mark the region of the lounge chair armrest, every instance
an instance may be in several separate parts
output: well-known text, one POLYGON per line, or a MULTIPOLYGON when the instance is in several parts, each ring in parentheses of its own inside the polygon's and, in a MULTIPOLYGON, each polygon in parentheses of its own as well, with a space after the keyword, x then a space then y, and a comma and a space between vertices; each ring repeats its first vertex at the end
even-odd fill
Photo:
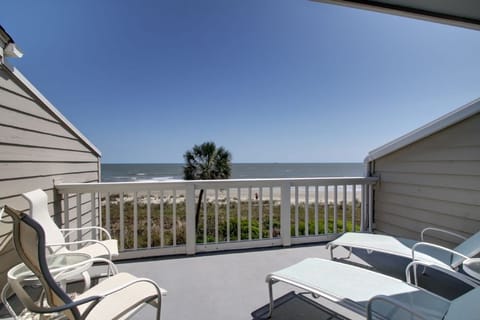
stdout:
POLYGON ((99 302, 98 301, 103 297, 99 296, 90 296, 77 301, 72 301, 74 302, 55 307, 41 307, 37 305, 33 306, 30 306, 30 310, 31 312, 44 314, 60 312, 76 307, 76 306, 95 301, 99 302))
POLYGON ((112 254, 108 247, 102 241, 90 239, 85 239, 87 240, 80 240, 68 242, 58 243, 49 243, 45 245, 48 248, 54 253, 58 253, 57 252, 61 247, 65 246, 67 247, 74 244, 80 244, 95 243, 100 245, 103 246, 108 254, 109 259, 111 260, 112 256, 112 254), (56 250, 48 247, 58 247, 56 250))
MULTIPOLYGON (((166 295, 167 291, 163 289, 162 289, 153 281, 149 279, 145 278, 138 278, 134 280, 129 282, 110 290, 103 293, 100 297, 102 299, 107 296, 117 292, 135 283, 141 282, 145 281, 151 283, 155 288, 157 292, 159 301, 160 301, 161 297, 166 295)), ((85 316, 86 315, 94 308, 95 304, 90 305, 85 312, 85 316)))
POLYGON ((86 230, 90 230, 95 229, 93 230, 98 230, 106 234, 106 236, 109 240, 112 239, 110 233, 104 228, 96 226, 91 226, 89 227, 70 228, 64 228, 59 230, 64 233, 65 233, 64 236, 65 237, 76 231, 86 230))
POLYGON ((448 230, 432 227, 427 227, 421 231, 421 239, 422 243, 424 240, 424 236, 427 231, 433 231, 443 233, 465 240, 468 238, 464 236, 454 232, 448 230))
POLYGON ((102 297, 108 296, 136 283, 141 282, 147 282, 152 284, 155 288, 159 296, 164 296, 168 293, 167 292, 166 290, 160 288, 157 283, 150 279, 146 278, 137 278, 137 279, 130 281, 110 290, 103 293, 102 292, 102 297))
MULTIPOLYGON (((30 276, 26 274, 19 277, 18 277, 16 281, 14 282, 18 284, 14 286, 17 288, 13 290, 17 295, 28 297, 21 303, 30 311, 36 313, 44 314, 53 313, 64 311, 85 303, 89 303, 93 302, 92 306, 97 304, 103 297, 98 295, 93 295, 70 303, 55 307, 45 306, 39 301, 36 302, 32 300, 30 294, 26 292, 22 284, 22 280, 30 276)), ((1 294, 4 294, 5 288, 8 286, 5 286, 1 294)))
POLYGON ((367 308, 367 320, 369 320, 373 319, 373 315, 372 304, 375 301, 383 301, 388 303, 394 306, 404 310, 419 319, 426 320, 427 320, 427 318, 415 311, 410 308, 405 304, 388 296, 382 295, 378 295, 373 297, 368 301, 367 308))
POLYGON ((107 276, 110 276, 110 273, 114 275, 118 273, 118 269, 115 264, 111 261, 107 259, 103 258, 90 258, 90 259, 77 263, 55 269, 53 274, 52 274, 55 279, 62 276, 63 274, 72 270, 75 270, 85 265, 92 265, 96 263, 104 263, 108 265, 108 271, 107 276))
POLYGON ((451 253, 453 257, 453 255, 459 256, 465 259, 468 259, 469 257, 463 254, 453 250, 436 244, 425 242, 419 242, 412 246, 412 260, 415 260, 415 251, 417 251, 417 248, 420 247, 430 247, 445 251, 451 253))
POLYGON ((414 280, 414 285, 418 287, 417 266, 422 266, 437 270, 452 277, 465 283, 473 288, 480 286, 476 281, 461 273, 441 267, 433 263, 417 260, 410 262, 407 266, 405 270, 406 281, 412 285, 411 278, 411 271, 413 268, 414 280))
POLYGON ((4 217, 4 209, 3 205, 0 209, 0 222, 3 223, 9 224, 13 224, 13 220, 11 219, 9 215, 5 215, 4 217))

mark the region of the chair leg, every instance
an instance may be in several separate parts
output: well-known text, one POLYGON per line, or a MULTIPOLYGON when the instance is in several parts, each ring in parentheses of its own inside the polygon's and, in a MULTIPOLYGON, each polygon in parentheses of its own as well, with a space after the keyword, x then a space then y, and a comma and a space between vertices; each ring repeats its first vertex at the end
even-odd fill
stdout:
POLYGON ((425 275, 427 272, 427 266, 423 266, 422 275, 425 275))
POLYGON ((91 286, 91 278, 89 273, 87 272, 89 271, 84 271, 82 274, 82 275, 84 279, 84 291, 88 290, 91 286))
POLYGON ((335 258, 333 254, 333 250, 338 246, 329 245, 330 253, 331 260, 340 259, 350 259, 352 254, 353 248, 351 247, 348 248, 348 255, 344 256, 346 257, 341 257, 335 258))
POLYGON ((7 310, 9 314, 13 317, 14 320, 18 319, 18 318, 15 312, 11 306, 8 302, 7 293, 10 287, 9 286, 7 282, 3 288, 1 292, 1 300, 3 304, 7 310))
POLYGON ((267 318, 271 318, 273 311, 274 306, 273 293, 273 283, 275 283, 271 280, 270 279, 268 283, 269 289, 269 297, 270 301, 269 306, 269 314, 268 312, 267 318))
POLYGON ((157 315, 156 318, 158 320, 160 320, 161 310, 161 308, 162 298, 161 293, 158 297, 157 315))
POLYGON ((331 260, 334 260, 333 252, 334 246, 332 245, 330 245, 329 248, 331 260))

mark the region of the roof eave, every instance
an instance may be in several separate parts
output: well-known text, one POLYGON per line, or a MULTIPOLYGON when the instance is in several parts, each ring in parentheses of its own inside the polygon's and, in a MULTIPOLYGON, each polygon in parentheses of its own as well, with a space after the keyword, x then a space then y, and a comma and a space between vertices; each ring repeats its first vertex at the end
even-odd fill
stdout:
POLYGON ((91 142, 67 119, 63 116, 59 110, 55 108, 53 104, 31 83, 28 80, 18 69, 11 65, 6 62, 4 62, 5 67, 10 71, 12 75, 26 87, 31 93, 33 95, 39 99, 65 126, 86 145, 89 149, 97 155, 95 156, 101 157, 101 153, 99 149, 91 142))
POLYGON ((14 41, 12 37, 8 34, 4 28, 0 25, 0 43, 3 43, 5 45, 9 43, 14 43, 14 41))
POLYGON ((381 1, 363 0, 310 0, 310 1, 326 3, 344 6, 372 11, 423 20, 445 24, 460 27, 478 30, 480 30, 480 20, 462 16, 433 11, 417 9, 412 7, 387 3, 381 1))
POLYGON ((369 153, 365 160, 366 163, 373 161, 398 150, 418 141, 442 130, 466 119, 480 112, 480 98, 479 98, 425 125, 390 142, 380 147, 369 152, 369 153))

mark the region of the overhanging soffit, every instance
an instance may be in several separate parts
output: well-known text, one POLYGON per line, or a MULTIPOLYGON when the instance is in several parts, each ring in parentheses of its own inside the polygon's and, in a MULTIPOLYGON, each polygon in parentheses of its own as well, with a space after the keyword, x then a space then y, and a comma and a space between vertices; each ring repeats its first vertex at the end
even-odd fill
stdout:
POLYGON ((385 0, 372 1, 366 0, 312 0, 310 1, 327 3, 346 6, 402 16, 420 19, 472 29, 480 30, 480 0, 385 0))

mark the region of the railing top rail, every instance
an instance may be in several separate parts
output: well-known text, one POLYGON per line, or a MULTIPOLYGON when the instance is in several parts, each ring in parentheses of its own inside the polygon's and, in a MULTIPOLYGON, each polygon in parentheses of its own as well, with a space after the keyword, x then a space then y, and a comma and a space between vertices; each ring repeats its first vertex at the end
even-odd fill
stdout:
POLYGON ((105 192, 113 192, 159 190, 185 189, 189 185, 193 184, 195 188, 226 188, 249 187, 279 187, 287 184, 291 186, 323 186, 346 185, 374 184, 378 181, 378 177, 313 177, 311 178, 280 178, 258 179, 236 179, 214 180, 186 180, 164 181, 124 182, 75 183, 58 183, 55 186, 60 193, 105 192))

